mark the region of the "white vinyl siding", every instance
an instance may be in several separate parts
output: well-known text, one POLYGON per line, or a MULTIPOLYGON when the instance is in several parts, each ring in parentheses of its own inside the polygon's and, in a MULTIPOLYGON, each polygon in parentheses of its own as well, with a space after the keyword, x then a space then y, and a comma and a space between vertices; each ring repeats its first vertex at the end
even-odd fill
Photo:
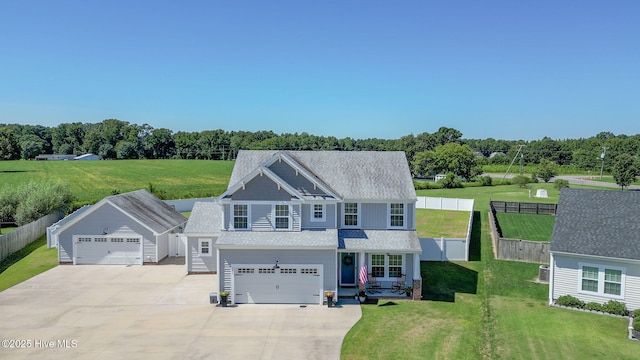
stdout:
POLYGON ((628 309, 636 309, 640 308, 640 261, 616 261, 612 259, 604 259, 584 258, 554 253, 552 297, 554 300, 564 295, 570 295, 576 297, 585 302, 593 302, 604 303, 612 299, 620 301, 625 303, 628 309), (609 295, 604 292, 604 284, 602 293, 581 290, 582 280, 582 265, 607 269, 620 270, 624 269, 621 279, 621 296, 609 295))

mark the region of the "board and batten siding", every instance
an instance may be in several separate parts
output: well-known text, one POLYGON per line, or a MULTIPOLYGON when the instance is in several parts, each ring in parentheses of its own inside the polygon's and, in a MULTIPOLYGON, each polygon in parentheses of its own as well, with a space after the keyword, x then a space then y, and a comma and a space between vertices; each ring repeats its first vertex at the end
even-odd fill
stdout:
POLYGON ((325 195, 327 194, 317 187, 314 188, 314 184, 301 174, 298 172, 296 175, 296 170, 291 167, 288 163, 284 162, 280 162, 276 161, 268 168, 271 170, 282 179, 291 186, 296 189, 306 189, 312 192, 317 195, 325 195))
POLYGON ((265 175, 258 175, 246 183, 244 187, 239 189, 232 194, 232 199, 235 201, 289 201, 292 199, 292 195, 287 192, 283 187, 278 188, 278 185, 265 175))
MULTIPOLYGON (((337 285, 337 276, 336 272, 337 262, 336 250, 315 250, 311 249, 305 250, 271 250, 264 249, 248 250, 220 249, 220 267, 222 268, 225 262, 233 266, 240 264, 263 264, 274 265, 277 259, 281 265, 293 264, 291 265, 318 264, 323 265, 323 289, 335 290, 337 285)), ((218 276, 219 288, 224 288, 224 277, 218 276)), ((223 273, 223 269, 219 269, 219 274, 223 273)))
POLYGON ((107 202, 90 213, 85 215, 82 220, 58 232, 58 240, 59 262, 65 263, 73 261, 73 235, 102 235, 106 232, 109 235, 117 233, 118 235, 135 234, 142 236, 144 247, 143 262, 153 262, 157 261, 156 257, 155 238, 151 231, 109 204, 107 202), (147 260, 147 256, 151 256, 152 260, 147 260), (153 250, 149 247, 153 243, 153 250))
POLYGON ((199 239, 212 239, 212 245, 216 243, 217 237, 207 237, 199 236, 197 237, 188 237, 188 243, 187 270, 190 273, 212 273, 217 271, 217 261, 216 263, 217 256, 212 246, 212 256, 200 256, 198 247, 199 245, 199 239))
POLYGON ((624 302, 629 310, 640 309, 640 261, 630 262, 600 259, 590 258, 583 258, 558 254, 554 254, 553 274, 554 278, 553 283, 553 292, 552 296, 554 300, 563 295, 571 295, 585 302, 593 302, 604 303, 610 300, 608 297, 588 294, 579 291, 581 283, 579 263, 591 264, 604 267, 625 268, 624 299, 613 299, 622 302, 624 302))

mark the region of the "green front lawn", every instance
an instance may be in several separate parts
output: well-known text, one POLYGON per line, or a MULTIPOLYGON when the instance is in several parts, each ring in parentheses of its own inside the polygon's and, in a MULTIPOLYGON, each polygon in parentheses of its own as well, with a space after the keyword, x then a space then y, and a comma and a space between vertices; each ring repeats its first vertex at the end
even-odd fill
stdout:
POLYGON ((516 213, 501 213, 497 212, 497 220, 502 230, 503 238, 528 240, 550 242, 555 220, 555 216, 551 215, 543 215, 516 213))

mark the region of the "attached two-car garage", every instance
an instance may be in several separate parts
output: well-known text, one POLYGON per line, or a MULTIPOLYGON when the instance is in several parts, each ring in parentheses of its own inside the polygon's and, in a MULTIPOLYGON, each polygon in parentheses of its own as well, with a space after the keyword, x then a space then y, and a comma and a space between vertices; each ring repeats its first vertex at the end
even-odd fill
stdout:
POLYGON ((253 265, 240 264, 233 267, 233 291, 236 303, 283 303, 306 304, 321 304, 322 300, 323 276, 323 265, 275 265, 271 264, 253 265))

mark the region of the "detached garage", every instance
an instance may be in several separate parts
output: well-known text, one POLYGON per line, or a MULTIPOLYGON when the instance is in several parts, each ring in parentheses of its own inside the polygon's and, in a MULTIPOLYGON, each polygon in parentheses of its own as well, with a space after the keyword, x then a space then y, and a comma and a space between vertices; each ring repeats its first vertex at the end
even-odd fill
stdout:
POLYGON ((118 264, 132 265, 155 264, 169 255, 169 240, 175 237, 174 233, 179 232, 187 221, 186 217, 145 190, 137 191, 107 197, 60 226, 56 231, 58 246, 58 259, 60 264, 118 264))

